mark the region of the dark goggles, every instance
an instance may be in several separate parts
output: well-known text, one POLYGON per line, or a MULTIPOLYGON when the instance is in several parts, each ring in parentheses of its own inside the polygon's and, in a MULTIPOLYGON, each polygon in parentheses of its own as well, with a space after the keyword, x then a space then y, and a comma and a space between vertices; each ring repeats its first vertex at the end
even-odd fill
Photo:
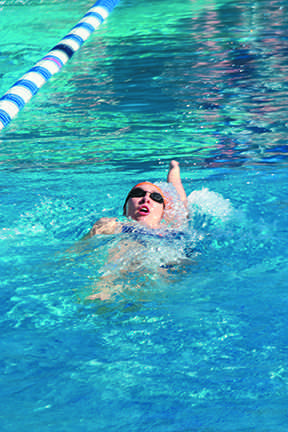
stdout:
POLYGON ((162 195, 160 193, 156 192, 151 192, 146 191, 139 187, 132 189, 129 193, 127 199, 137 197, 137 198, 144 197, 147 193, 150 194, 150 198, 154 201, 160 204, 164 204, 164 199, 162 195))
POLYGON ((150 198, 154 201, 160 204, 163 204, 165 208, 164 201, 164 199, 162 195, 160 193, 156 192, 151 192, 145 191, 141 188, 140 187, 136 187, 130 191, 125 201, 123 209, 124 211, 124 216, 126 212, 126 205, 129 199, 132 198, 139 198, 143 197, 148 193, 150 194, 150 198))

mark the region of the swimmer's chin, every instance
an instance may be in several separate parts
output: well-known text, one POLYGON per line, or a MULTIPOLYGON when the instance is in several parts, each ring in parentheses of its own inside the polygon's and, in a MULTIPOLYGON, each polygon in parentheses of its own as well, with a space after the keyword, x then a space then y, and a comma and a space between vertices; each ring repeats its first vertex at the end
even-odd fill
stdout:
POLYGON ((151 229, 158 229, 162 227, 164 225, 161 223, 156 223, 149 221, 146 220, 146 216, 144 215, 140 215, 133 218, 129 218, 129 220, 133 223, 137 222, 140 225, 146 228, 151 229))

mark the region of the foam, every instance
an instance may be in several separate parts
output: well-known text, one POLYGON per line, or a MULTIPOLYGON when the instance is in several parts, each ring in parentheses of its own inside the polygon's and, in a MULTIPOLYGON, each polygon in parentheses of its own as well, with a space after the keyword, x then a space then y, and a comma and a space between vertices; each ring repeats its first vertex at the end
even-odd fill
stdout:
POLYGON ((192 222, 196 222, 197 218, 202 217, 202 227, 205 227, 206 223, 220 224, 220 225, 230 220, 233 215, 234 211, 231 202, 227 199, 224 198, 221 194, 211 191, 206 188, 202 188, 201 190, 196 190, 191 193, 188 197, 188 204, 189 218, 192 222))

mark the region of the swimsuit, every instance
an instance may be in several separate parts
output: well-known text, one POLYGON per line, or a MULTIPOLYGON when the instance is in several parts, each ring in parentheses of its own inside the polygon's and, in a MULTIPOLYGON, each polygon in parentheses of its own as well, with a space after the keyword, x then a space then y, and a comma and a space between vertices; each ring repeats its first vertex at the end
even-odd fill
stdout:
POLYGON ((144 227, 140 227, 132 225, 122 225, 121 229, 122 233, 126 233, 133 234, 138 240, 138 236, 147 236, 151 238, 168 239, 166 240, 173 239, 181 239, 186 234, 182 231, 172 230, 166 229, 168 230, 158 229, 151 229, 144 227))
MULTIPOLYGON (((150 240, 156 239, 160 240, 163 245, 163 241, 167 247, 173 247, 173 246, 187 258, 190 258, 195 249, 189 246, 189 236, 186 232, 177 230, 169 229, 150 229, 142 226, 128 225, 123 224, 121 230, 123 234, 129 234, 132 239, 146 246, 152 245, 150 240)), ((191 238, 190 241, 191 244, 191 238)))

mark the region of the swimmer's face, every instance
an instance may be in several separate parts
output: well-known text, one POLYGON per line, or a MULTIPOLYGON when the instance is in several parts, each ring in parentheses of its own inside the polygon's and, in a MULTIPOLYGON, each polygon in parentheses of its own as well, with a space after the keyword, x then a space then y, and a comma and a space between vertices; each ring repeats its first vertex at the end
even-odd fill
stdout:
POLYGON ((130 193, 136 190, 140 189, 145 192, 146 192, 144 196, 140 197, 133 197, 129 197, 126 206, 126 216, 131 218, 136 221, 141 223, 150 228, 157 228, 160 224, 163 217, 164 209, 164 204, 162 195, 162 202, 158 202, 158 200, 151 198, 151 194, 155 193, 159 196, 159 189, 151 184, 142 184, 141 187, 134 188, 130 193))

